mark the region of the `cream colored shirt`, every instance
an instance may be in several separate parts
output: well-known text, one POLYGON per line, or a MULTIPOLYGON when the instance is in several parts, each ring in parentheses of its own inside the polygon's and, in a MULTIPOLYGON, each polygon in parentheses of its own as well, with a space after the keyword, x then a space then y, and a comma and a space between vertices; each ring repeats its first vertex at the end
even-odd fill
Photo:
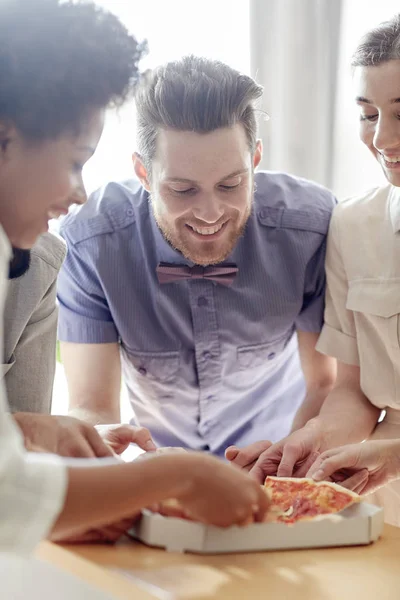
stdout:
MULTIPOLYGON (((20 554, 29 554, 38 542, 46 536, 63 505, 67 481, 67 471, 60 458, 55 456, 27 453, 24 448, 22 436, 7 411, 8 407, 3 380, 0 380, 0 552, 14 552, 20 554)), ((0 357, 3 363, 3 317, 5 298, 7 291, 7 279, 11 248, 2 228, 0 227, 0 357)))
POLYGON ((360 378, 362 391, 375 406, 383 409, 388 407, 388 419, 400 409, 400 193, 400 189, 389 185, 339 204, 335 209, 330 226, 326 262, 327 284, 325 323, 317 347, 320 352, 336 357, 341 362, 360 366, 360 378))

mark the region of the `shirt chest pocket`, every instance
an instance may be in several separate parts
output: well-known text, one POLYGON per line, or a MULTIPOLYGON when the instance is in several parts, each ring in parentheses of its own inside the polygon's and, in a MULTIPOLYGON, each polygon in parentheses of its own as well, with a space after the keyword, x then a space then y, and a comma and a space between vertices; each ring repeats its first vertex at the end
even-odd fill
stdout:
MULTIPOLYGON (((350 282, 349 290, 347 299, 346 308, 354 312, 354 313, 362 313, 365 317, 360 331, 364 332, 365 328, 369 329, 368 336, 370 343, 374 338, 381 340, 385 346, 400 350, 400 344, 399 317, 400 311, 400 281, 388 281, 370 280, 368 281, 362 280, 350 282)), ((354 316, 357 320, 357 314, 354 316)))
POLYGON ((278 356, 279 356, 286 346, 289 340, 287 335, 286 335, 276 340, 266 343, 241 346, 237 348, 237 363, 240 369, 248 369, 267 366, 269 363, 273 363, 278 356))
POLYGON ((135 369, 138 377, 143 380, 154 381, 165 383, 172 383, 176 380, 179 369, 180 361, 180 355, 179 351, 161 352, 140 352, 127 350, 128 357, 135 369))
POLYGON ((396 281, 361 280, 350 282, 346 308, 353 311, 357 332, 357 341, 360 359, 360 380, 362 390, 372 403, 381 408, 389 406, 397 410, 400 406, 400 338, 399 323, 400 301, 400 283, 396 281))

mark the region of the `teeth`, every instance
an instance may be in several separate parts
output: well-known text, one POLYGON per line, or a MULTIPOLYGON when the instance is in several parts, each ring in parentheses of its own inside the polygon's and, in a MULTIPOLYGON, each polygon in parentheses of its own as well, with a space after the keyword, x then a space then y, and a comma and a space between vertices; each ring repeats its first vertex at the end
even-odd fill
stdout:
POLYGON ((201 229, 192 226, 193 230, 201 235, 205 235, 205 236, 214 234, 216 233, 222 228, 223 224, 217 226, 204 228, 199 228, 201 229))
POLYGON ((49 211, 48 214, 48 218, 51 219, 57 219, 63 214, 56 211, 49 211))
POLYGON ((400 162, 400 156, 396 157, 388 157, 383 155, 384 160, 389 163, 395 163, 400 162))

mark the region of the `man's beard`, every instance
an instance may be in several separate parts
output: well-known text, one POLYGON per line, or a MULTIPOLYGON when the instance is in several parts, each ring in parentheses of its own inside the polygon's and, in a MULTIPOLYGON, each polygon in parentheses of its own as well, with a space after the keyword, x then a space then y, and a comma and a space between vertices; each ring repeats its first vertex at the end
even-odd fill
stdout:
MULTIPOLYGON (((202 244, 204 248, 202 252, 197 249, 195 245, 186 240, 186 236, 179 233, 185 231, 186 223, 186 219, 176 223, 176 227, 173 229, 158 215, 153 212, 157 224, 161 232, 170 245, 187 259, 195 264, 204 266, 221 263, 229 256, 236 245, 239 239, 243 235, 247 223, 251 213, 251 205, 248 205, 246 212, 242 217, 240 225, 235 224, 222 246, 218 241, 210 241, 204 240, 202 244)), ((191 235, 188 231, 187 238, 191 235)), ((228 226, 232 224, 228 223, 228 226)))

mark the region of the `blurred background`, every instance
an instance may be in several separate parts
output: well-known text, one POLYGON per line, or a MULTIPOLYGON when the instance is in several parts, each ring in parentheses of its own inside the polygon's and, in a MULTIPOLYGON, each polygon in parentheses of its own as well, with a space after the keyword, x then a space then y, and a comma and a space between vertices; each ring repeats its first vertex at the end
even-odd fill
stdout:
MULTIPOLYGON (((352 52, 364 32, 400 11, 400 4, 394 0, 381 0, 368 3, 364 0, 200 0, 146 0, 97 0, 98 4, 114 12, 140 40, 148 40, 149 52, 142 64, 144 70, 191 53, 223 61, 235 68, 253 76, 265 89, 260 109, 269 115, 268 121, 260 111, 259 125, 264 147, 262 168, 285 171, 315 180, 333 190, 340 200, 385 182, 378 165, 358 140, 358 112, 355 106, 350 65, 352 52)), ((110 112, 97 152, 84 169, 84 180, 88 193, 111 179, 124 179, 132 176, 131 154, 135 149, 135 105, 131 103, 117 112, 110 112)), ((67 410, 67 392, 60 363, 56 376, 53 411, 59 414, 67 410)))
MULTIPOLYGON (((264 143, 263 168, 287 171, 316 180, 332 189, 341 199, 383 182, 378 167, 358 141, 358 120, 353 98, 349 61, 353 50, 361 35, 370 28, 400 11, 400 5, 394 0, 382 0, 367 3, 363 0, 203 0, 199 2, 183 0, 147 0, 97 0, 98 4, 117 14, 138 39, 148 39, 149 52, 141 68, 152 68, 162 63, 191 53, 221 60, 235 68, 253 76, 265 89, 261 109, 271 115, 268 121, 260 114, 260 133, 264 143)), ((132 176, 131 155, 135 148, 135 128, 134 107, 132 103, 117 114, 111 112, 98 150, 85 169, 85 182, 89 192, 108 180, 132 176)))

